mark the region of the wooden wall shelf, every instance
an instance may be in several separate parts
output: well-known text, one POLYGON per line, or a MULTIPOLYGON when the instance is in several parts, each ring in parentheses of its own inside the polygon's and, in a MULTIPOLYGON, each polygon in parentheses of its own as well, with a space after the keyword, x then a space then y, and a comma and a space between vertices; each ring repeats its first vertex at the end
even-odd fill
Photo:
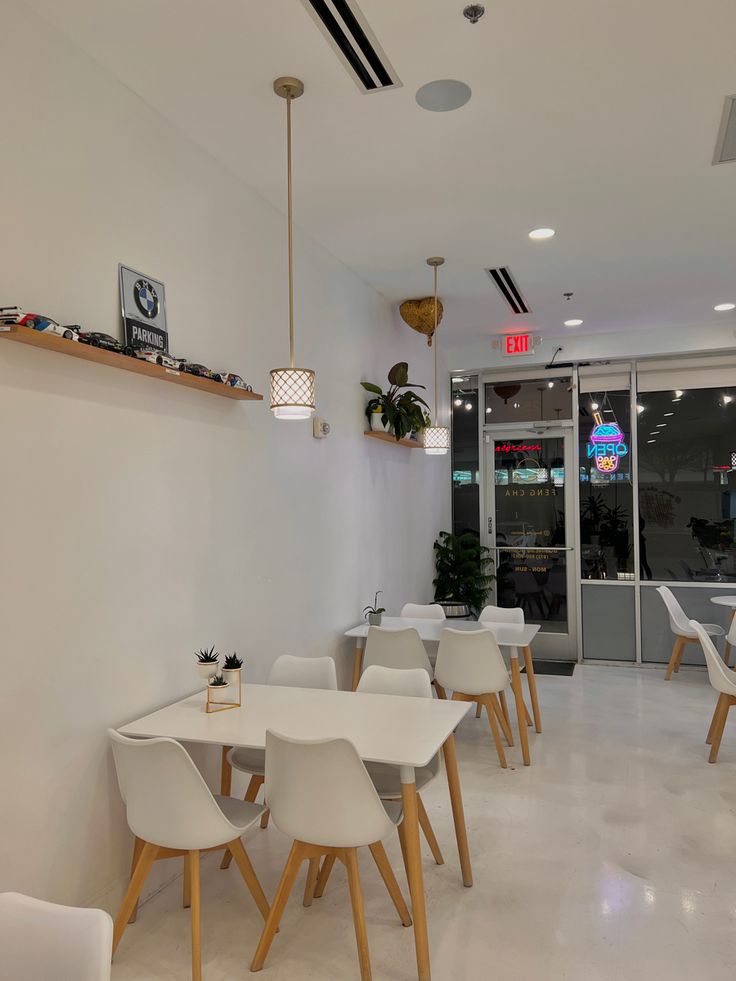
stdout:
POLYGON ((424 444, 412 439, 404 438, 397 441, 394 436, 387 432, 379 431, 364 431, 364 437, 372 438, 413 449, 424 449, 424 444))
POLYGON ((116 353, 20 325, 0 325, 0 337, 44 349, 117 368, 235 400, 263 400, 263 395, 253 392, 249 392, 207 379, 195 376, 121 354, 116 353))

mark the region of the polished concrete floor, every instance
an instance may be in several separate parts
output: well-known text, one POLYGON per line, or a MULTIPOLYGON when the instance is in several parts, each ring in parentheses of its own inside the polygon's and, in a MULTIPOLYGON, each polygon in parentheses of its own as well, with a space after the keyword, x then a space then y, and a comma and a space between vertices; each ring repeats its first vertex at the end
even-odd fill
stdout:
MULTIPOLYGON (((470 890, 461 885, 444 773, 424 796, 447 862, 436 868, 425 846, 425 873, 434 981, 635 981, 732 981, 736 968, 736 729, 726 732, 718 764, 709 766, 704 741, 715 698, 704 673, 685 670, 665 685, 662 670, 583 666, 571 678, 539 677, 544 733, 532 737, 532 767, 522 767, 518 747, 509 751, 510 769, 500 770, 485 722, 468 716, 457 737, 475 884, 470 890)), ((261 977, 275 981, 347 981, 359 978, 345 874, 337 869, 323 899, 303 910, 300 878, 261 977)), ((203 865, 203 961, 205 981, 245 978, 262 924, 235 868, 222 873, 210 857, 203 865)), ((115 960, 113 981, 171 981, 190 977, 188 912, 182 909, 179 880, 143 906, 136 924, 128 929, 115 960)), ((374 980, 409 981, 417 977, 411 931, 400 926, 368 855, 361 862, 374 980)), ((272 896, 290 844, 272 827, 246 844, 267 894, 272 896)), ((395 870, 402 866, 397 842, 386 843, 395 870)))

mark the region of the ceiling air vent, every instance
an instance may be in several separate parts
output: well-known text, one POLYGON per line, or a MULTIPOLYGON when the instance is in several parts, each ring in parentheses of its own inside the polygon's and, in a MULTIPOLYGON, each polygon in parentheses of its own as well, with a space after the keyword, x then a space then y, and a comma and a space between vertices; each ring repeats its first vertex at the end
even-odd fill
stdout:
POLYGON ((715 164, 736 161, 736 96, 726 97, 713 162, 715 164))
POLYGON ((486 268, 487 273, 496 287, 515 315, 526 314, 531 312, 508 267, 486 268))
POLYGON ((367 93, 400 87, 401 83, 356 3, 351 0, 301 0, 362 91, 367 93))

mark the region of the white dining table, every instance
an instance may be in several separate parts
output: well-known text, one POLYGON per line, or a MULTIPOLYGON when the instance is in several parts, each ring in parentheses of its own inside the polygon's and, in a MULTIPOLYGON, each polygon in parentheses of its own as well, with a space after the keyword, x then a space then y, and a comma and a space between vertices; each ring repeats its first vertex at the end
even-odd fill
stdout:
MULTIPOLYGON (((499 646, 509 651, 511 668, 511 683, 516 707, 519 737, 524 765, 530 765, 531 760, 527 730, 527 713, 523 698, 519 657, 519 651, 523 656, 532 707, 532 713, 536 732, 541 733, 541 721, 531 648, 530 644, 541 628, 535 624, 516 624, 487 621, 445 620, 422 618, 388 617, 383 616, 381 626, 392 629, 415 628, 424 643, 439 643, 443 629, 447 628, 467 631, 488 630, 493 634, 499 646)), ((369 628, 368 623, 361 623, 345 632, 345 636, 356 639, 352 681, 352 689, 356 689, 361 675, 365 642, 369 628)))
MULTIPOLYGON (((166 736, 180 741, 222 746, 223 759, 231 747, 265 749, 267 729, 297 739, 345 738, 351 741, 364 761, 389 764, 400 769, 404 814, 407 870, 412 908, 419 981, 429 981, 431 976, 425 899, 420 847, 415 769, 426 766, 441 749, 443 753, 464 885, 472 886, 472 874, 453 732, 470 708, 469 702, 247 684, 242 687, 242 706, 207 715, 205 692, 195 694, 121 727, 119 731, 126 736, 147 737, 166 736)), ((223 784, 227 785, 228 777, 223 773, 223 784)))
MULTIPOLYGON (((731 609, 731 619, 727 634, 736 617, 736 595, 717 595, 710 598, 712 603, 731 609)), ((724 661, 729 666, 730 658, 730 653, 731 645, 726 639, 724 661)))

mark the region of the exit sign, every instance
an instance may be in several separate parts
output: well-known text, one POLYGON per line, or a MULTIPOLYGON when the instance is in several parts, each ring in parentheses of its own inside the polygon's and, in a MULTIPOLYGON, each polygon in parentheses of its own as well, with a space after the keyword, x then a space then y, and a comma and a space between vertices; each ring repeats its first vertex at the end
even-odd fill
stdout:
POLYGON ((524 355, 534 353, 533 338, 531 334, 527 333, 520 334, 506 335, 504 338, 504 353, 508 356, 513 356, 524 355))

